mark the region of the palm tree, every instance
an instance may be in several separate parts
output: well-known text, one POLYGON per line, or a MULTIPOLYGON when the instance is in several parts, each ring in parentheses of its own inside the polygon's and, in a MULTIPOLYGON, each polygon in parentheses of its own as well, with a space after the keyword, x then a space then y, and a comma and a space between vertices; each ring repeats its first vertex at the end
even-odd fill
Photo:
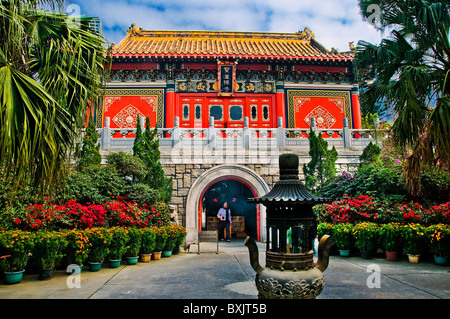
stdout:
POLYGON ((95 103, 102 86, 102 80, 105 69, 107 54, 106 43, 100 32, 99 19, 79 16, 75 22, 60 10, 65 2, 61 0, 3 0, 0 6, 0 167, 9 175, 14 177, 14 188, 31 179, 35 188, 43 192, 47 190, 64 175, 69 153, 72 149, 79 130, 83 125, 88 103, 95 103), (51 6, 51 12, 39 9, 44 6, 51 6))
POLYGON ((420 175, 424 165, 434 165, 448 172, 450 161, 450 137, 449 133, 450 105, 450 84, 448 80, 450 69, 450 46, 449 39, 450 17, 450 4, 446 1, 404 0, 360 0, 359 5, 364 18, 368 19, 374 11, 367 10, 369 5, 378 5, 381 13, 377 28, 381 31, 390 33, 390 37, 385 38, 377 45, 363 41, 359 41, 356 54, 356 67, 361 74, 375 69, 376 81, 365 86, 361 98, 361 104, 364 112, 377 112, 380 105, 393 109, 396 115, 392 130, 394 140, 402 147, 413 145, 413 154, 407 159, 404 172, 412 195, 419 195, 421 191, 420 175))

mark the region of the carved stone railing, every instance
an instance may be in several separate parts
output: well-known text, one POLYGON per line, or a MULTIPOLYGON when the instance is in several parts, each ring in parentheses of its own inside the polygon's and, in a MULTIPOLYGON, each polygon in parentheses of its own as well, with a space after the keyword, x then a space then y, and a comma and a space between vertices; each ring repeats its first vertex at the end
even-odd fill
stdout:
MULTIPOLYGON (((243 127, 231 128, 219 128, 215 127, 213 116, 209 120, 209 128, 180 128, 179 123, 179 118, 175 117, 174 128, 157 128, 157 134, 162 150, 195 146, 207 147, 212 150, 219 148, 224 149, 228 147, 235 149, 251 150, 266 149, 281 149, 285 148, 294 149, 309 149, 308 136, 311 129, 304 129, 284 128, 282 118, 278 118, 278 128, 249 128, 249 119, 245 116, 243 127)), ((345 148, 362 149, 371 142, 377 142, 375 129, 349 129, 347 119, 343 118, 343 129, 317 129, 314 118, 311 118, 311 128, 317 134, 321 134, 328 144, 337 148, 345 148)), ((96 130, 100 136, 99 141, 102 149, 106 151, 129 151, 133 148, 135 129, 118 129, 110 127, 110 117, 105 117, 104 127, 96 130)), ((143 117, 141 123, 146 122, 143 117)))

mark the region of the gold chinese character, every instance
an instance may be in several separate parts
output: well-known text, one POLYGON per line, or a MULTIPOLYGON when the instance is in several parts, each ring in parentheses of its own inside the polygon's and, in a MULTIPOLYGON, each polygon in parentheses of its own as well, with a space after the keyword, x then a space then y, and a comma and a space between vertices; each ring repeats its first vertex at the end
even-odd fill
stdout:
POLYGON ((206 88, 205 84, 203 82, 199 82, 197 86, 197 90, 202 91, 204 91, 206 88))
POLYGON ((254 91, 255 89, 255 88, 253 83, 249 83, 246 85, 246 89, 249 91, 254 91))

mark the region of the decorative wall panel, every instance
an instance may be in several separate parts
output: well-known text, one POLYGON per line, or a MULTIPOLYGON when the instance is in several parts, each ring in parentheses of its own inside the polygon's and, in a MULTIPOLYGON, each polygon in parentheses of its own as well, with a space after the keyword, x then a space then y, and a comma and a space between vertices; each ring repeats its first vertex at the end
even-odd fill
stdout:
POLYGON ((351 106, 351 95, 350 91, 329 90, 307 90, 290 89, 286 90, 287 114, 287 128, 309 128, 311 116, 315 118, 317 128, 322 129, 339 129, 343 127, 343 119, 347 117, 349 126, 353 129, 353 124, 351 106))
POLYGON ((110 124, 111 128, 122 128, 127 129, 136 127, 136 116, 149 116, 151 126, 164 127, 164 99, 165 89, 161 88, 154 88, 150 89, 140 88, 121 88, 119 89, 106 89, 103 97, 102 104, 96 110, 96 123, 97 127, 103 127, 105 117, 108 116, 111 120, 110 124))

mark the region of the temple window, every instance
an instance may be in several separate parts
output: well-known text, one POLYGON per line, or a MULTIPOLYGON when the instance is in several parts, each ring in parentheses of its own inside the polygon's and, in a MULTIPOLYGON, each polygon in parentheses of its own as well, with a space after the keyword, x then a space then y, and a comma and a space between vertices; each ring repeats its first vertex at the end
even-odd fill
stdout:
POLYGON ((232 121, 241 121, 243 118, 243 109, 242 105, 230 105, 229 110, 229 119, 232 121))
POLYGON ((183 104, 183 120, 189 120, 189 104, 183 104))
POLYGON ((215 121, 223 121, 223 105, 210 105, 209 110, 209 116, 215 117, 214 118, 215 121))

